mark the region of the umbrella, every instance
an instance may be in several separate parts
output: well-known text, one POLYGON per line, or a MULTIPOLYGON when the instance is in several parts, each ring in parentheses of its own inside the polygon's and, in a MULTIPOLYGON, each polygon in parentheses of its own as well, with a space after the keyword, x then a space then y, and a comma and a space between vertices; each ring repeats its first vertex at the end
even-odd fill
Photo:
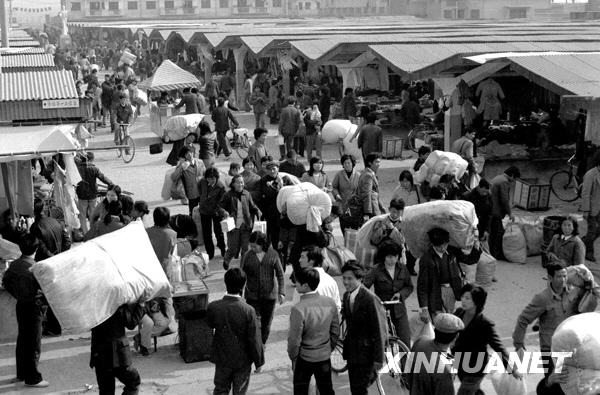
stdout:
POLYGON ((180 89, 190 87, 195 87, 199 88, 201 84, 199 80, 192 74, 184 70, 169 60, 165 60, 157 69, 153 75, 153 76, 141 82, 138 86, 138 88, 152 91, 166 91, 180 89))

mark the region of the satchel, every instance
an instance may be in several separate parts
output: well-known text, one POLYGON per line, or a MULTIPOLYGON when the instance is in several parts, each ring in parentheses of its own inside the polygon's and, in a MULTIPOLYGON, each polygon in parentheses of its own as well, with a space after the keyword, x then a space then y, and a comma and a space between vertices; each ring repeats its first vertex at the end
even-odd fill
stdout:
POLYGON ((149 147, 149 151, 150 155, 158 154, 163 152, 163 143, 161 142, 162 143, 151 144, 149 147))

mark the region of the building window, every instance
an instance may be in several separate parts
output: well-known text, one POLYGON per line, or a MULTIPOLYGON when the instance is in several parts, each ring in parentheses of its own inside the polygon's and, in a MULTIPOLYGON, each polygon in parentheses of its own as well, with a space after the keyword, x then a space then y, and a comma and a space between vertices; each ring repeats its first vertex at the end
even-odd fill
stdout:
POLYGON ((443 17, 445 19, 454 19, 454 10, 444 10, 443 17))
POLYGON ((280 0, 272 0, 273 7, 281 8, 282 4, 282 1, 280 0))
POLYGON ((303 3, 301 2, 298 3, 298 8, 299 10, 303 10, 303 3))
POLYGON ((119 2, 109 2, 109 10, 119 10, 119 2))
POLYGON ((91 11, 95 11, 100 10, 100 2, 90 2, 90 9, 91 11))
POLYGON ((305 2, 304 8, 306 9, 304 10, 310 10, 311 8, 311 3, 309 2, 305 2))
POLYGON ((184 0, 184 7, 185 9, 189 9, 193 8, 193 0, 184 0))
POLYGON ((238 0, 237 2, 237 6, 240 7, 248 7, 248 5, 247 0, 238 0))
POLYGON ((523 7, 518 7, 520 8, 510 8, 509 11, 509 19, 518 19, 527 18, 527 8, 523 7))
POLYGON ((466 11, 465 9, 458 9, 457 12, 457 19, 465 19, 466 11))
POLYGON ((128 1, 128 10, 136 10, 138 9, 138 5, 137 1, 128 1))
POLYGON ((71 5, 71 11, 81 11, 81 3, 79 2, 72 2, 71 5))
POLYGON ((260 8, 261 8, 265 7, 265 1, 263 0, 255 0, 255 7, 260 8))
POLYGON ((222 8, 228 8, 229 6, 229 1, 227 0, 219 0, 219 7, 222 8))
POLYGON ((480 19, 480 10, 478 9, 473 9, 471 10, 470 11, 470 18, 473 19, 480 19))
POLYGON ((211 0, 201 0, 201 8, 211 8, 211 0))
POLYGON ((165 9, 173 9, 174 7, 174 1, 172 0, 166 0, 165 3, 165 9))
POLYGON ((147 1, 146 4, 146 9, 148 10, 152 10, 156 9, 156 1, 147 1))

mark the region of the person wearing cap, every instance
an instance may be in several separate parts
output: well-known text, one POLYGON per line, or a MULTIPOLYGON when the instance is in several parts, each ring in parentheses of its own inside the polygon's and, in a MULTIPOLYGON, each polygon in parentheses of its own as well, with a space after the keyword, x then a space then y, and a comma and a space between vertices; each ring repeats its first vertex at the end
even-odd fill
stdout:
POLYGON ((460 293, 463 283, 464 275, 456 259, 453 255, 448 253, 449 238, 449 234, 446 230, 439 228, 434 228, 428 232, 428 234, 431 246, 420 259, 418 276, 417 281, 417 295, 419 306, 421 310, 421 321, 427 322, 438 314, 443 313, 453 313, 455 309, 455 303, 460 297, 460 293))
POLYGON ((410 395, 454 395, 455 391, 453 381, 452 366, 453 362, 450 352, 451 347, 464 327, 462 320, 453 314, 445 313, 440 313, 433 319, 434 329, 434 339, 423 337, 419 338, 414 344, 410 351, 414 354, 414 365, 410 367, 411 371, 409 375, 410 391, 410 395), (430 363, 418 363, 424 360, 430 363), (425 368, 428 366, 432 366, 431 370, 425 368), (439 366, 443 364, 443 369, 439 366))
POLYGON ((279 244, 280 220, 280 214, 277 208, 276 202, 279 191, 283 185, 283 181, 279 173, 279 166, 277 162, 270 162, 265 166, 266 170, 266 174, 261 178, 260 185, 261 196, 260 201, 260 207, 265 219, 267 223, 267 233, 274 249, 277 249, 279 244))

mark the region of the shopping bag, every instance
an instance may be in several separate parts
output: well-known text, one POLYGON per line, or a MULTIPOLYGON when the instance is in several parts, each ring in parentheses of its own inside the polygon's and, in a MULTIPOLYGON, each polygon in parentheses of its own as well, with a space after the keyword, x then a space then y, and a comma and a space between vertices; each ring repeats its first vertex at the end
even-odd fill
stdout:
POLYGON ((255 231, 259 231, 266 234, 267 232, 267 225, 266 221, 255 221, 254 224, 252 231, 255 232, 255 231))
POLYGON ((411 332, 411 340, 413 343, 421 337, 425 337, 430 339, 434 339, 434 330, 431 321, 428 323, 424 323, 420 318, 420 314, 414 314, 409 320, 409 324, 411 332))
POLYGON ((228 217, 226 218, 220 222, 221 230, 222 228, 223 233, 227 233, 232 230, 235 229, 235 222, 233 218, 232 217, 228 217))
POLYGON ((496 371, 492 371, 489 375, 497 395, 527 395, 527 389, 525 377, 520 380, 507 373, 503 373, 496 371))

